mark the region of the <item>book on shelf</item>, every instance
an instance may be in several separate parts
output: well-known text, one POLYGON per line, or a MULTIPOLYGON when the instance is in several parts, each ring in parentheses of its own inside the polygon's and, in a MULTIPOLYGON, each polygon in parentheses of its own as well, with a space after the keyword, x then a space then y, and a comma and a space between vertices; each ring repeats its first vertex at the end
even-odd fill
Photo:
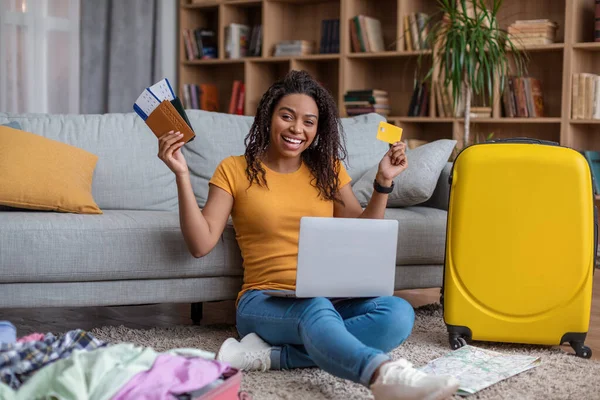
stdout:
POLYGON ((232 92, 230 100, 229 108, 228 113, 231 114, 243 115, 244 113, 245 89, 245 85, 242 81, 238 80, 234 80, 232 87, 232 92))
POLYGON ((216 85, 212 84, 187 84, 183 84, 183 93, 184 107, 187 109, 198 109, 218 112, 218 106, 219 102, 218 95, 218 91, 216 85))
POLYGON ((381 52, 385 51, 385 47, 380 20, 366 15, 357 15, 349 21, 350 30, 351 46, 353 52, 381 52))
POLYGON ((572 75, 572 112, 571 119, 600 119, 600 75, 589 73, 576 73, 572 75))
POLYGON ((313 54, 315 49, 314 42, 307 40, 285 40, 280 42, 275 45, 274 56, 299 56, 313 54))
POLYGON ((262 25, 256 25, 251 27, 247 25, 235 23, 231 23, 225 27, 225 44, 226 58, 235 59, 246 57, 255 57, 261 55, 262 41, 262 25))
POLYGON ((430 17, 427 13, 418 12, 416 13, 411 13, 403 16, 405 48, 409 51, 430 49, 430 47, 426 42, 426 38, 429 32, 429 21, 430 17))
POLYGON ((509 118, 520 117, 540 118, 545 116, 543 94, 542 85, 539 79, 532 77, 525 77, 509 76, 505 78, 505 88, 502 96, 504 112, 504 116, 509 118))
POLYGON ((347 91, 344 95, 344 104, 346 111, 349 116, 353 116, 370 113, 377 113, 381 115, 388 116, 390 113, 390 106, 387 91, 376 89, 366 89, 362 90, 353 90, 347 91))
POLYGON ((538 19, 536 20, 518 20, 516 21, 508 27, 508 32, 515 44, 528 45, 538 45, 551 44, 556 41, 556 33, 559 25, 555 22, 547 19, 538 19))
POLYGON ((473 118, 491 118, 492 114, 492 108, 487 106, 472 106, 470 109, 470 117, 473 118))
POLYGON ((321 36, 319 49, 319 53, 324 54, 334 54, 339 53, 340 49, 340 37, 339 33, 340 29, 340 19, 328 19, 322 21, 321 28, 321 36))
POLYGON ((416 81, 407 113, 408 117, 424 117, 429 115, 429 98, 430 90, 426 82, 420 81, 416 81))
POLYGON ((204 28, 198 28, 194 29, 183 29, 182 32, 187 60, 202 59, 212 59, 218 57, 217 43, 215 31, 204 28))
POLYGON ((600 0, 596 0, 595 3, 595 9, 594 30, 594 41, 596 42, 600 42, 600 0))

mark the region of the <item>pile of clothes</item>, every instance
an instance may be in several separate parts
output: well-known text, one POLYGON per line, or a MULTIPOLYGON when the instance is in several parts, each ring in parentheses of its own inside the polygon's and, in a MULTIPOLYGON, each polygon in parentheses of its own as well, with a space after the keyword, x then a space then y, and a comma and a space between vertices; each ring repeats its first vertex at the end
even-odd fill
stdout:
POLYGON ((97 339, 91 333, 81 330, 72 330, 59 337, 50 333, 44 334, 36 333, 17 339, 15 327, 7 321, 0 321, 0 399, 7 400, 28 399, 93 399, 97 400, 156 399, 183 400, 202 399, 204 395, 219 392, 218 399, 237 399, 241 380, 240 372, 232 368, 228 364, 217 361, 214 354, 198 349, 174 349, 164 352, 158 352, 148 347, 143 347, 128 343, 110 344, 97 339))

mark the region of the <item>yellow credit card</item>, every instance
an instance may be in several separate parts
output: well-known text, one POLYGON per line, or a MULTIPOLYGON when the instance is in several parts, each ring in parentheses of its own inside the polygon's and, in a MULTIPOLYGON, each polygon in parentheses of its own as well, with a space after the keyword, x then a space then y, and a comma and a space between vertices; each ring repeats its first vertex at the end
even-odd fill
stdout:
POLYGON ((388 143, 393 144, 401 140, 403 130, 399 127, 382 121, 379 125, 377 135, 377 139, 388 143))

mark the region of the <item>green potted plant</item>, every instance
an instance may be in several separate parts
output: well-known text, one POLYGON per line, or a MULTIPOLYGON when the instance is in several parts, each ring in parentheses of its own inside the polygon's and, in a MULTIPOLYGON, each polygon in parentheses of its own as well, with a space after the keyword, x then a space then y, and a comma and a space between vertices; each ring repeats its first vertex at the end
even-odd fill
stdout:
POLYGON ((516 46, 506 30, 500 28, 497 16, 504 0, 438 0, 439 12, 429 18, 424 36, 425 47, 432 49, 431 56, 425 52, 419 56, 418 69, 423 68, 423 57, 433 57, 433 61, 425 74, 425 81, 435 79, 434 74, 436 67, 443 80, 439 82, 445 87, 451 88, 451 98, 455 110, 461 101, 465 101, 463 149, 470 144, 470 112, 473 95, 488 96, 490 104, 500 99, 494 99, 494 81, 498 80, 498 97, 504 90, 506 77, 514 67, 516 75, 523 75, 528 59, 527 54, 516 46))

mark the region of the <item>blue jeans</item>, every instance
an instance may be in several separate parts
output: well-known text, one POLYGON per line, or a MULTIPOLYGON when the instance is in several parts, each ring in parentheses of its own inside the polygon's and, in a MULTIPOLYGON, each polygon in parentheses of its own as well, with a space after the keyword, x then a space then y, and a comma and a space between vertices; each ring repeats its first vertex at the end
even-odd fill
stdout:
POLYGON ((336 376, 356 382, 368 387, 373 374, 382 363, 391 359, 386 353, 391 351, 405 341, 412 331, 414 320, 414 310, 408 302, 398 297, 361 298, 344 300, 334 303, 326 298, 295 299, 268 296, 261 291, 248 291, 240 298, 236 315, 238 331, 241 337, 253 332, 274 347, 271 353, 271 369, 290 369, 316 366, 336 376))

